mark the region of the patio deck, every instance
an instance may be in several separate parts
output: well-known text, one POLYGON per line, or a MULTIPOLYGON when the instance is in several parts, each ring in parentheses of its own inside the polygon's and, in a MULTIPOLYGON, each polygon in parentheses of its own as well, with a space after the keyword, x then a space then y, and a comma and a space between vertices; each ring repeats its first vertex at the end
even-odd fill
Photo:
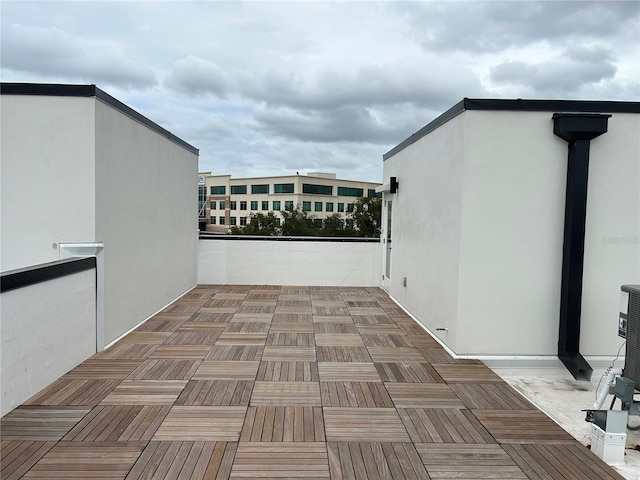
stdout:
POLYGON ((623 479, 619 475, 478 361, 454 360, 379 288, 358 288, 200 285, 113 346, 92 357, 1 419, 1 479, 10 480, 20 478, 191 479, 266 478, 343 479, 623 479))

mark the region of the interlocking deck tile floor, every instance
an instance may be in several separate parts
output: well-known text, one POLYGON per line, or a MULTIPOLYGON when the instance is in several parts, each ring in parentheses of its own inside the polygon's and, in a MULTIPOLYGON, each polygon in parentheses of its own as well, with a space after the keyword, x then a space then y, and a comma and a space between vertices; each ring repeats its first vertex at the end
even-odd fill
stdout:
POLYGON ((108 349, 93 356, 1 419, 1 479, 10 480, 21 478, 200 479, 268 478, 377 479, 623 479, 478 361, 453 359, 379 288, 363 288, 200 285, 108 349))

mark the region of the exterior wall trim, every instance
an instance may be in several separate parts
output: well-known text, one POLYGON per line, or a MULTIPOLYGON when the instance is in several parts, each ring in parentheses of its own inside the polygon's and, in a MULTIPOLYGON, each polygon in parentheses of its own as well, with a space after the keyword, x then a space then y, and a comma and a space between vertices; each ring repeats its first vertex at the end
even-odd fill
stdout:
POLYGON ((201 240, 237 241, 257 241, 284 241, 307 242, 335 242, 368 243, 379 243, 381 238, 355 237, 337 237, 293 236, 265 236, 243 235, 213 234, 207 234, 201 231, 199 238, 201 240))
POLYGON ((640 102, 602 101, 560 100, 537 100, 515 99, 476 99, 464 97, 465 98, 383 155, 383 161, 386 160, 466 110, 511 111, 539 112, 544 111, 555 112, 600 113, 640 113, 640 102))
POLYGON ((0 277, 0 293, 47 281, 80 272, 96 268, 96 257, 86 257, 84 258, 75 258, 56 261, 25 268, 13 270, 3 273, 0 277))
POLYGON ((79 97, 94 97, 104 102, 117 110, 150 128, 159 134, 197 155, 199 154, 199 149, 191 145, 125 104, 103 91, 95 85, 57 84, 17 83, 2 82, 0 85, 0 94, 5 95, 29 95, 52 96, 79 97))

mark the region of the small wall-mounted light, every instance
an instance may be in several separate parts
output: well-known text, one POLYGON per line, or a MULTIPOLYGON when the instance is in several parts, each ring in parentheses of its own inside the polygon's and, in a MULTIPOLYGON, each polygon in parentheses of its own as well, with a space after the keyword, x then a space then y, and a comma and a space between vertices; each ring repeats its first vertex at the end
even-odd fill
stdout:
POLYGON ((391 194, 395 194, 397 192, 398 188, 398 184, 397 177, 390 177, 390 192, 391 194))

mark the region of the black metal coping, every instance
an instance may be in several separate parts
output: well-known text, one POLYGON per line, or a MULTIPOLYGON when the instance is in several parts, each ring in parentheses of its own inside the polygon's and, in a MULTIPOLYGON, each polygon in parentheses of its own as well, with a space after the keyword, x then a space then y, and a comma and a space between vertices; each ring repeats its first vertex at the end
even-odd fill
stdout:
POLYGON ((464 111, 469 110, 541 112, 546 111, 576 113, 640 113, 640 102, 604 101, 560 100, 537 100, 515 99, 473 99, 465 98, 383 155, 383 162, 464 111))
POLYGON ((113 97, 102 90, 95 85, 55 84, 23 83, 16 83, 2 82, 0 85, 0 94, 5 95, 29 95, 52 96, 85 97, 96 97, 104 102, 128 116, 150 128, 156 132, 193 153, 199 156, 199 149, 191 145, 122 102, 113 97))
POLYGON ((333 237, 311 236, 264 236, 242 235, 216 234, 200 232, 199 239, 204 240, 214 240, 245 241, 249 240, 258 241, 279 241, 314 242, 330 242, 363 243, 380 243, 380 238, 358 237, 333 237))
POLYGON ((81 258, 73 258, 51 262, 5 272, 0 275, 0 293, 47 281, 66 276, 76 273, 96 268, 96 257, 83 257, 81 258))

